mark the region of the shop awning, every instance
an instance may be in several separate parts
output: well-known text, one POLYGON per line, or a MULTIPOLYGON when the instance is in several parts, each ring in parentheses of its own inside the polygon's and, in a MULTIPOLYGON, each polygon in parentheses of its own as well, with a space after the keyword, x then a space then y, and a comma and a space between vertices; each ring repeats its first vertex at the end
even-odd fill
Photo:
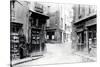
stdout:
POLYGON ((86 22, 86 27, 92 26, 97 24, 97 19, 96 18, 91 20, 90 20, 86 22))
POLYGON ((76 24, 80 22, 84 22, 94 18, 96 18, 97 14, 96 13, 92 13, 94 14, 91 14, 88 16, 82 18, 74 22, 74 24, 76 24))
POLYGON ((41 13, 36 12, 31 10, 28 11, 32 12, 31 16, 38 18, 49 19, 49 16, 45 15, 41 13))

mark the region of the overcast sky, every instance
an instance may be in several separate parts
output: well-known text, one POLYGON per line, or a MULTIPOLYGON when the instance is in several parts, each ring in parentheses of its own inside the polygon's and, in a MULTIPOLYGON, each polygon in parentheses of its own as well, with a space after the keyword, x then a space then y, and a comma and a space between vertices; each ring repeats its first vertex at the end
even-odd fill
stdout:
MULTIPOLYGON (((44 5, 45 6, 50 6, 49 11, 51 13, 56 12, 54 11, 60 10, 61 13, 59 13, 63 16, 61 17, 65 17, 64 15, 66 14, 66 22, 69 26, 70 24, 70 23, 73 19, 72 20, 73 12, 73 8, 72 10, 73 4, 67 4, 69 3, 63 4, 64 3, 60 4, 62 3, 58 3, 44 2, 39 2, 39 3, 44 5)), ((34 1, 31 1, 31 9, 33 9, 34 3, 33 5, 34 1)))
POLYGON ((50 9, 49 9, 51 13, 56 11, 60 9, 62 16, 65 17, 64 15, 66 14, 66 22, 69 26, 70 25, 72 24, 70 23, 73 19, 73 8, 72 10, 73 4, 69 4, 67 3, 65 4, 61 3, 63 4, 57 3, 51 3, 47 2, 49 3, 44 2, 44 4, 42 1, 42 5, 43 4, 46 6, 50 6, 50 9))

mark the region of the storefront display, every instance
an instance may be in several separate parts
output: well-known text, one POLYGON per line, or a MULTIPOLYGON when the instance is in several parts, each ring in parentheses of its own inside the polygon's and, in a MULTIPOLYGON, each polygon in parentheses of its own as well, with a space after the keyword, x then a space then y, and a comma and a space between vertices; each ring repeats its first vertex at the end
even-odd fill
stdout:
POLYGON ((46 19, 48 19, 48 16, 42 15, 38 13, 33 12, 30 10, 31 15, 30 15, 29 19, 30 23, 29 26, 30 24, 29 28, 30 26, 29 33, 29 39, 31 40, 30 43, 31 50, 30 51, 32 54, 32 56, 36 56, 43 55, 43 52, 45 48, 44 49, 45 43, 45 38, 46 32, 45 34, 46 29, 45 31, 46 26, 45 28, 46 19))
POLYGON ((15 23, 12 22, 11 24, 11 28, 10 39, 10 43, 11 47, 10 50, 11 56, 11 60, 19 59, 20 58, 19 49, 19 43, 20 45, 19 40, 19 32, 17 32, 21 29, 22 25, 23 24, 15 23))

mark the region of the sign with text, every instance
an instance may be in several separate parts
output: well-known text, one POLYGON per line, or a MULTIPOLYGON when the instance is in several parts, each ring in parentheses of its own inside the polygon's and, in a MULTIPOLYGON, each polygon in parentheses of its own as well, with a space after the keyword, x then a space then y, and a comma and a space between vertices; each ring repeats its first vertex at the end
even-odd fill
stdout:
POLYGON ((39 3, 35 2, 34 5, 34 10, 37 12, 43 13, 43 5, 39 3))

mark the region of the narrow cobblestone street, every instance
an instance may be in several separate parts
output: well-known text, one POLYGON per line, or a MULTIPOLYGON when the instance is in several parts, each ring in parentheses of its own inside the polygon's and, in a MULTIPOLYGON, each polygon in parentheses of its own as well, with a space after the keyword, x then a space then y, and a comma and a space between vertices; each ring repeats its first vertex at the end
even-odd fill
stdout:
POLYGON ((47 52, 46 53, 42 58, 35 60, 20 64, 13 66, 16 67, 25 67, 34 65, 38 65, 49 64, 56 64, 61 63, 59 64, 64 63, 69 63, 82 62, 87 61, 90 59, 87 60, 87 59, 77 55, 73 54, 72 53, 71 44, 69 43, 65 43, 67 44, 46 44, 47 48, 47 52))

